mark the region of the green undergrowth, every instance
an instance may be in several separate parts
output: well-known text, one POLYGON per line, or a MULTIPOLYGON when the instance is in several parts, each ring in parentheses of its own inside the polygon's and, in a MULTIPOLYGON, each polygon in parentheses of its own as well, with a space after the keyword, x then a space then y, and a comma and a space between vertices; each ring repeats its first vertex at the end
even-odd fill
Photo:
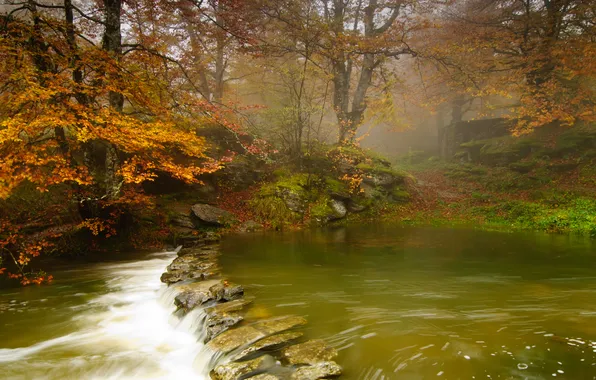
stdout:
POLYGON ((491 205, 473 207, 469 210, 471 215, 478 216, 484 219, 487 224, 506 225, 516 229, 522 229, 535 230, 553 233, 570 233, 588 236, 596 237, 596 200, 587 198, 576 198, 562 205, 547 202, 532 202, 515 200, 502 202, 491 205))
POLYGON ((309 164, 299 168, 288 165, 276 168, 269 177, 261 185, 249 202, 249 205, 259 222, 279 228, 289 225, 298 224, 320 225, 343 218, 343 213, 338 213, 337 206, 341 211, 340 202, 350 210, 366 211, 374 215, 379 213, 378 205, 384 202, 406 202, 411 198, 403 183, 408 174, 394 168, 388 160, 372 152, 353 146, 333 146, 322 152, 308 157, 309 164))

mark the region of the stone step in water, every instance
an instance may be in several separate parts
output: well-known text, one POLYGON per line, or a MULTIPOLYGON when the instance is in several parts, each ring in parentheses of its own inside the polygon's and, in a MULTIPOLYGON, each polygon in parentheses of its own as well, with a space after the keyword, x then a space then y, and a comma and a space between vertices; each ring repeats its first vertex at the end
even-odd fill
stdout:
POLYGON ((199 331, 200 339, 206 344, 204 350, 198 355, 210 355, 209 376, 215 380, 227 380, 248 379, 259 380, 292 379, 311 380, 341 376, 342 369, 334 360, 338 353, 322 340, 313 340, 303 341, 304 333, 295 330, 308 323, 303 317, 292 315, 266 319, 245 321, 245 311, 254 303, 254 298, 245 297, 243 286, 234 284, 222 278, 217 261, 219 250, 217 245, 201 247, 182 248, 160 280, 175 288, 174 302, 177 308, 177 314, 188 315, 198 310, 201 320, 199 331))

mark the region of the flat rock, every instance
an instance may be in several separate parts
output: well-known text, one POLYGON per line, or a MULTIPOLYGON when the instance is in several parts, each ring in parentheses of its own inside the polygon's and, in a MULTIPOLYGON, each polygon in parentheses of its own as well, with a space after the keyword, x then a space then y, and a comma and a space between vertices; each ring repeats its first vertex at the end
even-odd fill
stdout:
POLYGON ((242 286, 237 284, 230 283, 226 281, 222 281, 210 287, 210 290, 214 296, 217 301, 231 301, 240 298, 244 294, 244 290, 242 286))
POLYGON ((213 350, 227 353, 231 351, 247 345, 271 335, 282 332, 291 328, 306 324, 307 321, 304 318, 296 316, 288 316, 257 322, 253 324, 226 331, 213 339, 206 346, 213 350))
POLYGON ((212 300, 219 301, 230 301, 241 297, 244 291, 240 285, 230 283, 224 280, 209 280, 211 281, 206 281, 194 283, 184 286, 182 292, 176 296, 174 302, 177 307, 183 309, 187 312, 200 305, 212 300))
POLYGON ((204 342, 206 343, 218 335, 229 329, 231 327, 241 322, 244 318, 236 313, 226 313, 224 314, 215 314, 208 317, 206 321, 206 334, 204 342))
POLYGON ((244 346, 264 337, 266 336, 257 329, 250 325, 248 326, 244 326, 227 331, 219 335, 209 342, 207 345, 211 350, 227 353, 242 346, 244 346))
POLYGON ((245 308, 245 307, 253 302, 254 298, 250 298, 246 297, 248 298, 243 298, 237 299, 227 302, 220 303, 211 307, 205 309, 205 311, 208 316, 213 315, 222 314, 226 313, 237 312, 245 308))
POLYGON ((298 326, 306 324, 308 322, 303 317, 293 316, 287 316, 285 317, 274 318, 262 321, 255 324, 258 329, 262 331, 267 335, 275 334, 289 329, 298 326))
POLYGON ((239 354, 234 356, 234 360, 240 360, 244 359, 253 354, 259 351, 272 350, 276 350, 286 345, 290 342, 303 336, 303 333, 299 332, 287 332, 289 333, 276 334, 260 340, 251 345, 245 349, 239 354))
POLYGON ((200 270, 205 271, 217 265, 213 258, 207 256, 186 255, 175 258, 173 261, 167 268, 167 271, 174 271, 179 270, 183 271, 200 270))
POLYGON ((252 374, 256 375, 267 370, 275 365, 275 360, 272 356, 265 355, 253 360, 241 362, 232 362, 217 366, 211 373, 212 380, 236 380, 248 377, 252 374))
POLYGON ((194 256, 212 260, 213 259, 217 258, 220 254, 219 248, 216 246, 205 246, 201 247, 186 247, 182 249, 176 254, 181 257, 186 256, 194 256))
POLYGON ((327 378, 340 376, 342 372, 342 368, 336 363, 332 361, 326 361, 324 362, 320 362, 313 365, 306 366, 300 367, 291 375, 291 379, 300 380, 311 380, 327 378))
POLYGON ((219 268, 216 260, 216 256, 201 256, 188 254, 175 258, 173 261, 167 268, 166 273, 162 274, 161 281, 170 284, 182 281, 196 279, 202 280, 214 277, 219 272, 219 268))
POLYGON ((196 204, 191 207, 191 217, 195 218, 199 223, 216 226, 222 226, 230 224, 235 222, 235 216, 229 212, 207 204, 196 204))
POLYGON ((208 342, 218 335, 239 323, 244 319, 238 312, 242 310, 247 305, 251 303, 252 299, 238 298, 227 302, 223 302, 207 308, 205 308, 206 318, 206 334, 204 343, 208 342))
POLYGON ((217 276, 219 268, 216 266, 205 270, 193 270, 189 271, 183 270, 176 270, 163 273, 160 278, 161 282, 168 284, 172 284, 178 282, 189 280, 205 280, 217 276))
POLYGON ((333 360, 337 355, 336 350, 329 346, 322 340, 311 340, 306 342, 289 347, 282 352, 282 357, 290 364, 294 365, 305 364, 309 364, 313 365, 318 363, 333 360))
POLYGON ((183 309, 187 312, 198 306, 202 305, 202 304, 215 299, 215 295, 211 292, 210 288, 222 282, 219 280, 211 280, 208 281, 193 283, 183 287, 184 290, 175 297, 174 302, 178 309, 183 309))

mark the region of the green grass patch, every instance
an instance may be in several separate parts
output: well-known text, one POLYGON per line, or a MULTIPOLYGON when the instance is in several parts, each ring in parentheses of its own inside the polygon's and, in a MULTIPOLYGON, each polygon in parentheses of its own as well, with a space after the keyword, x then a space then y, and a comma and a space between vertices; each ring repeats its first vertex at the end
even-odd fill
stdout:
POLYGON ((495 205, 474 207, 470 209, 470 214, 484 218, 488 224, 506 224, 516 229, 536 230, 554 233, 571 233, 596 237, 596 200, 587 198, 577 198, 562 206, 535 202, 513 201, 503 202, 495 205))

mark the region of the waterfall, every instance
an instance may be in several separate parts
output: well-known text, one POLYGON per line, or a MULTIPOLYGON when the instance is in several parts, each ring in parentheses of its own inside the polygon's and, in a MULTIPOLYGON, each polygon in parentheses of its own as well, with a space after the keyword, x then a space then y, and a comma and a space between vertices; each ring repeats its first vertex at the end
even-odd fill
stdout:
POLYGON ((177 293, 176 285, 168 287, 160 282, 160 276, 177 252, 162 252, 150 255, 146 260, 113 264, 103 264, 97 267, 105 280, 105 287, 85 304, 73 307, 73 315, 67 323, 74 327, 74 331, 24 347, 0 349, 0 373, 15 374, 14 378, 19 378, 19 366, 27 365, 27 376, 38 372, 38 378, 133 379, 208 379, 208 367, 212 359, 202 343, 203 325, 205 317, 203 310, 194 310, 181 318, 175 315, 174 297, 177 293))

